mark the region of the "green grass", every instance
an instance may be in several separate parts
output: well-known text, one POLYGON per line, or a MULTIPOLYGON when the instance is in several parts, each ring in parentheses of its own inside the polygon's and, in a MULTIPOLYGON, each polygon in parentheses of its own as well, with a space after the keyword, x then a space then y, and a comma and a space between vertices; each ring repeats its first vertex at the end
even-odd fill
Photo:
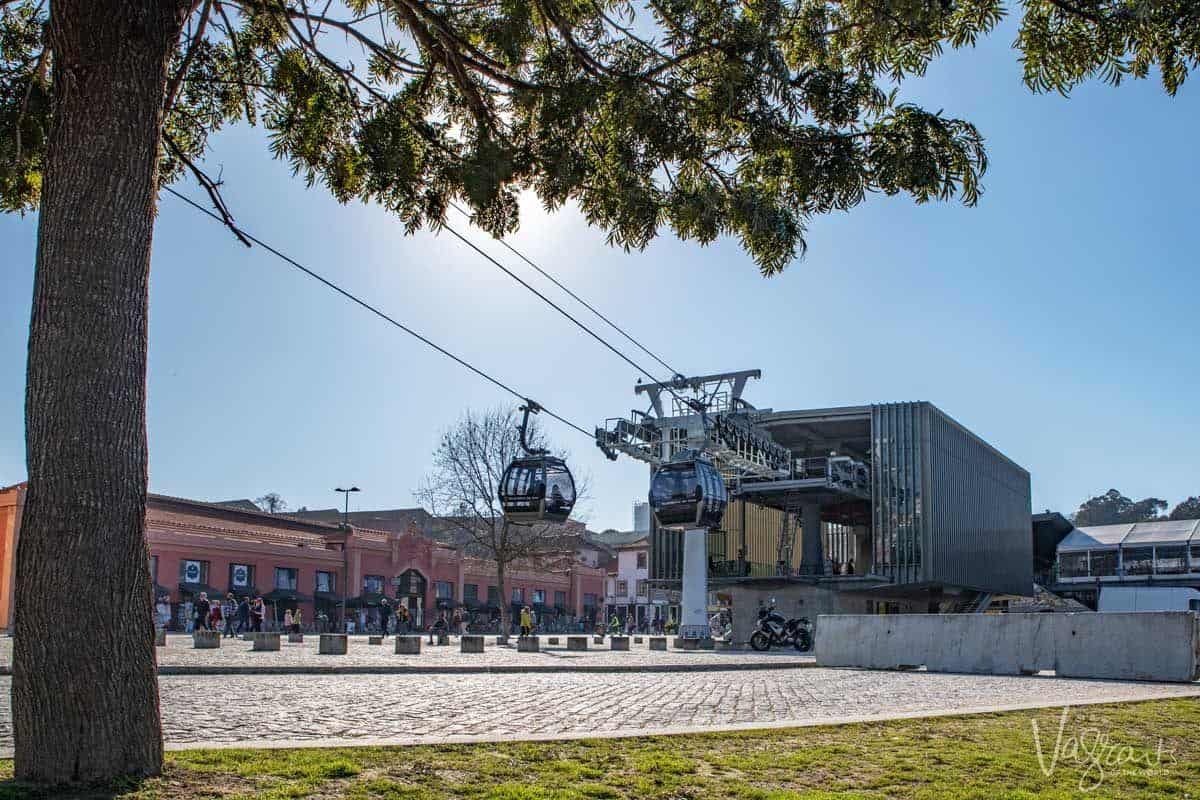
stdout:
MULTIPOLYGON (((869 799, 954 800, 1061 800, 1072 797, 1188 799, 1200 794, 1200 699, 1181 699, 1072 709, 1067 730, 1091 746, 1099 735, 1116 748, 1105 751, 1109 757, 1153 753, 1162 739, 1163 756, 1158 766, 1107 766, 1099 784, 1084 794, 1080 780, 1098 776, 1095 766, 1085 775, 1085 763, 1062 763, 1047 777, 1039 765, 1030 721, 1037 720, 1047 758, 1053 754, 1060 709, 814 728, 631 739, 394 748, 187 751, 169 754, 164 776, 137 785, 75 794, 40 792, 9 781, 0 785, 0 800, 77 796, 153 800, 333 798, 400 800, 618 800, 695 800, 726 797, 734 800, 869 799)), ((0 778, 11 777, 12 763, 0 761, 0 778)))

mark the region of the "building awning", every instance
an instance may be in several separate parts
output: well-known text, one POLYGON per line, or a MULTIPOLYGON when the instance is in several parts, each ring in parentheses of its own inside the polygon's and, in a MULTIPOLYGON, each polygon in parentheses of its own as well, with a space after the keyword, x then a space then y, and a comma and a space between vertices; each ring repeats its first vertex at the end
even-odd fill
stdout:
POLYGON ((263 596, 264 601, 268 603, 291 602, 308 602, 312 599, 304 595, 295 590, 279 589, 275 589, 263 596))
POLYGON ((210 600, 224 596, 217 588, 202 583, 180 582, 178 586, 180 592, 189 593, 197 596, 202 592, 206 593, 210 600))
POLYGON ((435 603, 435 607, 439 609, 453 609, 459 607, 460 604, 456 601, 450 598, 436 598, 435 603))
POLYGON ((258 591, 256 587, 252 586, 243 586, 239 587, 233 586, 228 587, 228 593, 232 593, 236 597, 254 597, 258 595, 258 591))
POLYGON ((1092 550, 1117 549, 1125 537, 1134 526, 1130 524, 1120 524, 1122 525, 1091 526, 1084 528, 1074 528, 1059 544, 1057 548, 1058 553, 1092 550))
POLYGON ((341 598, 339 596, 336 592, 316 591, 312 594, 315 600, 326 602, 339 602, 341 598))
POLYGON ((346 604, 347 608, 360 608, 358 607, 373 608, 378 607, 382 605, 382 601, 386 596, 381 593, 366 592, 359 596, 347 599, 346 604))
POLYGON ((1161 544, 1183 545, 1193 540, 1200 542, 1200 520, 1166 520, 1162 521, 1136 523, 1123 540, 1122 545, 1147 546, 1161 544))

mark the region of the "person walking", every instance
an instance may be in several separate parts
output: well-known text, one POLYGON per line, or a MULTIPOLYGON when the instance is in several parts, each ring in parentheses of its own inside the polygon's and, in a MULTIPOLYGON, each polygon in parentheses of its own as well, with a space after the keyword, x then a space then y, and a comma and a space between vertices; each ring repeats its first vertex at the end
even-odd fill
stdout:
POLYGON ((298 634, 302 633, 302 610, 298 608, 293 612, 292 625, 290 629, 290 633, 298 634))
POLYGON ((262 597, 256 597, 250 610, 251 632, 262 632, 263 621, 265 616, 265 604, 262 597))
POLYGON ((286 608, 283 619, 283 626, 285 631, 291 632, 293 621, 292 611, 286 608))
POLYGON ((244 596, 238 601, 236 612, 236 636, 246 632, 249 626, 250 620, 250 606, 249 599, 244 596))
POLYGON ((389 621, 392 610, 386 597, 381 599, 379 611, 379 621, 381 634, 385 639, 388 634, 389 621))
POLYGON ((220 633, 222 627, 223 613, 221 604, 216 602, 210 603, 209 622, 209 630, 220 633))
POLYGON ((222 615, 224 622, 223 638, 229 638, 234 636, 235 619, 237 610, 237 603, 231 591, 227 595, 225 600, 222 605, 222 615))
POLYGON ((206 592, 201 592, 192 609, 195 620, 195 624, 193 630, 207 630, 210 610, 210 605, 206 592))

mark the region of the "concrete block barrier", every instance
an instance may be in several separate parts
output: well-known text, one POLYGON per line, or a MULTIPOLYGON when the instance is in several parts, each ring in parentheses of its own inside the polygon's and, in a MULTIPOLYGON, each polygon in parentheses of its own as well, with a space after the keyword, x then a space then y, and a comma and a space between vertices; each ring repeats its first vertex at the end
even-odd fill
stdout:
POLYGON ((932 615, 836 615, 819 617, 815 647, 818 666, 890 669, 926 667, 929 671, 1016 675, 1052 670, 1062 677, 1187 682, 1200 678, 1200 618, 1190 612, 1142 612, 1134 613, 1036 613, 932 615))
POLYGON ((517 641, 517 648, 518 652, 539 652, 539 636, 520 636, 517 641))
POLYGON ((252 651, 279 651, 281 648, 280 637, 280 633, 256 633, 252 645, 252 651))
POLYGON ((700 640, 695 638, 676 637, 674 640, 673 645, 676 649, 688 651, 694 651, 700 649, 700 640))
POLYGON ((567 639, 567 649, 570 651, 584 651, 588 650, 588 638, 585 636, 569 636, 567 639))
MULTIPOLYGON (((484 652, 484 637, 477 635, 465 635, 460 638, 460 651, 463 653, 478 653, 480 654, 484 652)), ((441 642, 439 636, 439 644, 444 644, 449 642, 441 642)))
POLYGON ((288 633, 288 643, 303 643, 304 639, 303 634, 299 633, 288 633))
POLYGON ((319 646, 318 650, 319 654, 344 655, 348 653, 348 636, 345 634, 321 634, 319 638, 319 646))
POLYGON ((219 631, 201 630, 193 632, 193 649, 219 649, 221 644, 221 637, 219 631))
POLYGON ((383 638, 384 637, 380 636, 373 635, 368 637, 368 645, 383 645, 383 638))
POLYGON ((612 651, 630 651, 630 641, 629 637, 624 637, 619 636, 610 638, 610 647, 612 651))
POLYGON ((421 651, 421 639, 417 636, 396 636, 394 654, 409 655, 418 655, 421 651))
POLYGON ((652 651, 664 651, 668 650, 666 637, 649 637, 649 649, 652 651))

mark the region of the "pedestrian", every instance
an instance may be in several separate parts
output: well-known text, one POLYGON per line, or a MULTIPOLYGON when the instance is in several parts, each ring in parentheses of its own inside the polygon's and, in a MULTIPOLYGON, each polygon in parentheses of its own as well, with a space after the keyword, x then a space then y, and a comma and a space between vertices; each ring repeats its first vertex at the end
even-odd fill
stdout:
POLYGON ((409 634, 411 628, 411 619, 409 611, 406 605, 401 604, 397 607, 396 620, 396 625, 397 633, 409 634))
POLYGON ((262 627, 265 615, 265 604, 262 597, 256 597, 253 602, 250 612, 251 628, 251 632, 262 632, 262 627))
POLYGON ((222 627, 223 613, 221 604, 214 602, 210 604, 209 621, 209 629, 215 632, 220 632, 222 627))
POLYGON ((233 594, 230 591, 227 595, 225 600, 222 605, 222 616, 224 620, 224 624, 223 637, 233 637, 236 620, 237 604, 233 594))
POLYGON ((283 622, 284 630, 290 632, 293 622, 293 618, 291 609, 286 609, 284 615, 283 622))
POLYGON ((293 612, 292 625, 290 631, 291 633, 298 634, 302 633, 302 610, 298 608, 293 612))
POLYGON ((379 620, 381 633, 384 638, 388 635, 389 619, 391 615, 391 608, 387 597, 381 599, 379 611, 379 620))
POLYGON ((238 601, 236 612, 237 621, 236 626, 236 634, 239 635, 247 631, 250 623, 250 605, 248 597, 244 596, 238 601))
POLYGON ((193 605, 193 613, 195 620, 194 630, 204 630, 208 629, 208 620, 210 609, 210 605, 206 592, 201 592, 198 599, 193 605))
POLYGON ((531 612, 528 606, 524 606, 521 610, 520 615, 520 634, 522 637, 531 635, 532 629, 532 617, 531 612))
POLYGON ((461 613, 459 610, 455 610, 452 619, 452 632, 458 635, 462 635, 463 618, 461 613))
POLYGON ((163 596, 158 598, 156 609, 156 614, 158 626, 164 630, 168 627, 171 617, 171 611, 168 596, 163 596))

